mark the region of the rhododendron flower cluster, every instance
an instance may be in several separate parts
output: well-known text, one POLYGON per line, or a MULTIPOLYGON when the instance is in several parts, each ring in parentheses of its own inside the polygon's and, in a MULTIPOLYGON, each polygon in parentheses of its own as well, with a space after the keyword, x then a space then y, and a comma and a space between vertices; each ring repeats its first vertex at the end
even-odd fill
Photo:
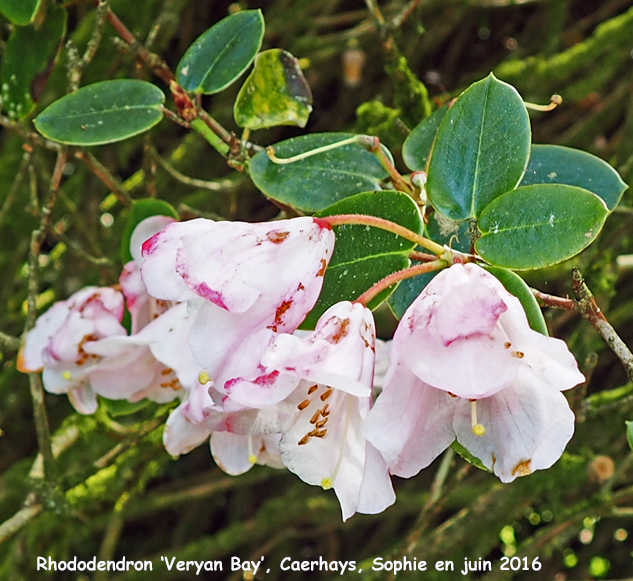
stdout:
POLYGON ((21 371, 42 371, 46 391, 67 394, 79 413, 94 413, 98 396, 135 402, 145 398, 161 403, 179 400, 165 426, 163 443, 172 456, 184 454, 208 440, 215 463, 231 475, 241 474, 257 463, 290 470, 307 483, 335 490, 345 520, 356 512, 378 513, 395 501, 390 475, 410 477, 429 464, 455 440, 505 483, 556 462, 573 433, 574 417, 561 392, 584 380, 564 342, 532 332, 520 302, 493 276, 475 264, 455 264, 438 274, 409 308, 396 330, 392 345, 377 340, 372 314, 364 304, 343 301, 333 305, 320 317, 313 332, 297 330, 320 296, 324 273, 334 250, 335 234, 325 221, 308 217, 258 224, 195 220, 180 223, 160 216, 144 220, 132 234, 131 249, 134 260, 125 265, 118 288, 85 288, 43 314, 25 339, 19 362, 21 371), (129 335, 121 324, 125 303, 132 319, 129 335))

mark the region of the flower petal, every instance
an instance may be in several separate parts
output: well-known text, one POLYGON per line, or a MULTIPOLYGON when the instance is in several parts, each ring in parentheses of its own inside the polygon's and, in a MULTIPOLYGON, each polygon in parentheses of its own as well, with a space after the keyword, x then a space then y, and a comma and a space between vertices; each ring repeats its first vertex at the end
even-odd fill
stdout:
POLYGON ((472 428, 470 402, 459 399, 453 423, 458 442, 463 446, 504 482, 511 482, 518 476, 526 475, 536 470, 548 468, 559 459, 574 430, 574 415, 562 393, 536 377, 525 368, 519 374, 513 385, 488 398, 476 400, 478 422, 486 428, 483 436, 474 435, 472 428))

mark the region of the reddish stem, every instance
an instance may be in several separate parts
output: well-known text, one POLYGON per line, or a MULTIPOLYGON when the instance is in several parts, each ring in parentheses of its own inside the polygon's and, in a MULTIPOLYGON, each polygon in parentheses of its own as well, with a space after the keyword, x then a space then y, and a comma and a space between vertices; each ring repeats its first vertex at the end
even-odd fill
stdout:
POLYGON ((402 280, 444 268, 448 266, 446 260, 436 260, 434 261, 414 266, 395 272, 376 283, 361 295, 353 302, 361 304, 365 306, 382 291, 402 280))

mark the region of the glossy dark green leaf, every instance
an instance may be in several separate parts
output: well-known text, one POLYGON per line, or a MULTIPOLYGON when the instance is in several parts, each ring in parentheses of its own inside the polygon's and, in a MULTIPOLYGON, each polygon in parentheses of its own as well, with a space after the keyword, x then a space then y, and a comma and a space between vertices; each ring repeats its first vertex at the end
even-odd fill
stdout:
MULTIPOLYGON (((367 289, 390 274, 410 266, 408 255, 415 244, 388 231, 361 225, 345 225, 335 227, 336 240, 334 252, 325 274, 323 289, 317 303, 304 322, 301 328, 313 328, 320 315, 328 308, 339 301, 356 299, 367 289)), ((356 213, 376 216, 390 220, 419 233, 422 227, 422 220, 417 206, 407 194, 394 191, 378 191, 362 193, 341 201, 325 209, 319 216, 356 213)), ((393 288, 392 286, 370 302, 369 307, 373 309, 388 297, 393 288)))
POLYGON ((539 268, 551 265, 574 256, 595 239, 604 224, 608 211, 602 199, 587 190, 573 186, 536 184, 522 187, 501 196, 489 204, 480 215, 479 227, 483 234, 475 244, 476 251, 490 264, 518 270, 539 268))
MULTIPOLYGON (((389 177, 374 155, 358 144, 350 144, 326 152, 317 154, 290 164, 274 164, 264 151, 258 153, 249 161, 250 174, 256 186, 272 199, 305 212, 314 212, 319 211, 336 202, 357 193, 381 189, 382 181, 389 177)), ((347 139, 353 135, 345 133, 322 133, 305 135, 287 140, 274 145, 275 155, 280 158, 287 158, 347 139)))
POLYGON ((22 119, 32 111, 49 77, 66 33, 67 14, 64 8, 52 4, 46 18, 39 28, 31 26, 15 27, 9 37, 3 52, 0 70, 0 85, 2 89, 2 101, 9 117, 15 120, 22 119))
POLYGON ((234 118, 238 126, 254 130, 283 125, 293 125, 305 127, 312 109, 312 94, 295 57, 288 52, 280 49, 271 49, 257 55, 254 68, 241 88, 234 105, 234 118))
POLYGON ((223 90, 239 78, 253 61, 261 46, 264 30, 264 21, 261 10, 246 10, 231 15, 221 20, 206 31, 189 47, 177 66, 176 77, 181 87, 187 91, 205 94, 212 94, 223 90))
POLYGON ((158 87, 145 81, 125 79, 98 82, 84 87, 55 101, 41 113, 34 121, 37 130, 46 138, 65 144, 90 146, 110 143, 126 139, 150 129, 162 119, 162 105, 164 101, 164 94, 158 87))
POLYGON ((502 283, 506 290, 519 299, 525 311, 530 327, 534 330, 548 337, 547 326, 541 310, 533 294, 528 286, 520 276, 513 272, 504 268, 491 266, 487 266, 486 269, 498 279, 502 283))
POLYGON ((179 218, 178 214, 174 208, 166 201, 154 198, 146 198, 133 201, 123 234, 121 241, 120 254, 122 265, 132 260, 132 255, 130 251, 130 242, 133 231, 140 222, 149 217, 156 215, 168 216, 177 219, 179 218))
POLYGON ((42 0, 0 0, 0 12, 9 20, 14 24, 21 26, 27 25, 33 21, 42 2, 42 0))
POLYGON ((402 154, 405 165, 412 171, 419 171, 426 170, 427 162, 430 155, 437 132, 442 121, 449 108, 447 104, 433 112, 430 116, 422 120, 411 132, 403 144, 402 154))
POLYGON ((485 79, 470 86, 455 102, 444 117, 437 134, 429 162, 427 189, 427 194, 432 205, 446 216, 455 220, 474 218, 495 198, 517 186, 522 178, 529 159, 531 132, 527 112, 520 96, 513 87, 498 80, 491 74, 485 79))
POLYGON ((615 169, 602 159, 581 150, 555 145, 533 145, 527 169, 520 185, 528 185, 540 183, 547 184, 557 183, 581 187, 596 194, 604 200, 610 211, 615 208, 627 187, 615 169))
MULTIPOLYGON (((464 252, 470 252, 470 240, 468 232, 469 226, 465 221, 458 222, 450 220, 437 212, 428 215, 428 221, 425 227, 425 236, 440 244, 447 245, 456 250, 464 252)), ((410 305, 439 271, 434 271, 401 281, 397 288, 391 295, 388 300, 389 307, 396 318, 401 319, 410 305)), ((422 253, 425 249, 418 248, 422 253)))

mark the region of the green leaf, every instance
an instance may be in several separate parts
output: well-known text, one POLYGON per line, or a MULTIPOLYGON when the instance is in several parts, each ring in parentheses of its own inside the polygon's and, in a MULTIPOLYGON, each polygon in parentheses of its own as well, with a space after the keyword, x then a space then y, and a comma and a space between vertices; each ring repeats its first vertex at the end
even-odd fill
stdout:
POLYGON ((0 70, 0 81, 3 105, 11 119, 18 120, 28 115, 33 109, 49 77, 66 33, 67 14, 63 8, 52 5, 42 25, 37 29, 31 26, 15 27, 10 35, 2 55, 2 62, 0 70))
POLYGON ((21 26, 27 25, 32 22, 40 7, 42 0, 0 0, 0 12, 9 20, 14 24, 21 26))
POLYGON ((137 402, 130 402, 126 400, 111 400, 100 396, 100 401, 111 417, 115 418, 132 414, 146 407, 151 402, 148 399, 144 399, 137 402))
POLYGON ((123 140, 146 131, 158 123, 163 118, 162 107, 165 98, 162 91, 156 86, 144 81, 127 79, 98 82, 84 87, 55 101, 41 113, 34 121, 37 130, 46 138, 65 144, 87 146, 104 144, 123 140))
POLYGON ((633 450, 633 421, 625 421, 627 432, 627 439, 630 449, 633 450))
POLYGON ((523 187, 507 193, 491 202, 480 215, 479 227, 483 234, 475 244, 476 251, 488 262, 495 265, 518 270, 542 268, 560 262, 577 254, 595 239, 604 224, 608 211, 603 200, 591 192, 574 186, 537 184, 523 187))
POLYGON ((526 109, 520 96, 513 87, 498 80, 491 74, 485 79, 470 86, 455 102, 444 117, 437 134, 429 162, 427 192, 429 199, 434 207, 451 219, 460 220, 477 217, 492 200, 517 186, 525 171, 530 153, 530 125, 526 109))
POLYGON ((156 215, 170 216, 178 220, 179 216, 175 209, 167 202, 163 200, 154 198, 146 198, 133 201, 123 234, 121 239, 120 254, 121 261, 123 265, 133 259, 130 249, 130 242, 133 231, 140 222, 149 217, 156 215))
POLYGON ((613 210, 618 204, 623 193, 629 187, 623 181, 615 169, 603 160, 589 153, 575 149, 556 145, 533 145, 527 169, 520 185, 559 183, 581 187, 594 193, 604 200, 609 210, 613 210))
POLYGON ((495 276, 503 285, 507 291, 519 299, 525 311, 531 329, 544 335, 548 336, 547 326, 541 310, 533 294, 528 286, 520 276, 513 272, 504 268, 492 266, 486 266, 485 269, 495 276))
POLYGON ((456 440, 451 444, 451 448, 460 456, 469 463, 482 470, 489 473, 492 473, 492 471, 485 467, 481 460, 473 455, 456 440))
MULTIPOLYGON (((336 239, 334 253, 325 273, 323 287, 319 300, 302 325, 302 328, 313 328, 321 314, 332 305, 343 300, 355 300, 366 290, 386 276, 409 266, 408 254, 415 244, 388 231, 361 225, 343 225, 334 228, 336 239)), ((355 213, 377 216, 397 223, 419 233, 422 228, 422 221, 418 207, 408 195, 395 191, 378 191, 361 193, 341 201, 320 212, 318 216, 355 213)), ((369 307, 374 309, 389 296, 393 288, 384 291, 370 302, 369 307)))
MULTIPOLYGON (((358 144, 350 144, 326 152, 314 155, 290 164, 276 164, 270 160, 265 151, 257 153, 249 162, 250 175, 256 186, 272 199, 305 212, 314 212, 319 211, 340 200, 358 193, 373 190, 381 189, 382 181, 389 177, 374 155, 358 144)), ((287 158, 347 139, 353 135, 345 133, 323 133, 305 135, 274 144, 275 155, 280 158, 287 158)))
POLYGON ((183 89, 197 93, 212 94, 223 90, 235 81, 247 68, 252 62, 261 47, 264 31, 264 21, 261 10, 246 10, 224 18, 207 30, 189 47, 177 66, 176 73, 177 81, 183 89))
POLYGON ((281 125, 294 125, 305 127, 312 109, 312 94, 299 66, 297 59, 290 53, 281 49, 271 49, 257 55, 254 68, 241 88, 234 105, 234 118, 238 126, 256 130, 281 125))
POLYGON ((411 132, 403 144, 402 156, 405 164, 411 171, 421 171, 426 170, 427 162, 429 157, 440 125, 449 108, 448 103, 432 113, 430 116, 422 120, 411 132))
MULTIPOLYGON (((436 212, 428 215, 428 221, 425 226, 425 233, 427 237, 440 244, 447 245, 456 250, 464 252, 470 252, 469 224, 464 221, 459 222, 453 221, 436 212)), ((388 300, 389 307, 396 318, 401 319, 410 305, 439 271, 435 271, 401 281, 397 288, 391 295, 388 300)), ((421 247, 418 251, 425 252, 421 247)))

